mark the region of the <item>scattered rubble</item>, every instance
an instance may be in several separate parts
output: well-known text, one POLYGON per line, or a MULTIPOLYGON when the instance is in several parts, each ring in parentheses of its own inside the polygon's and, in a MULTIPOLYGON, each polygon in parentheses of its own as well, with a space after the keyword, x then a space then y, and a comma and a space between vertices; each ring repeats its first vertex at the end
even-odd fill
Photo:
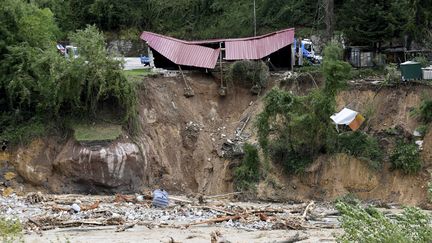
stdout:
POLYGON ((203 196, 191 199, 170 196, 170 205, 164 209, 152 207, 152 200, 150 194, 142 195, 88 196, 78 195, 43 195, 39 193, 31 193, 24 197, 14 195, 0 198, 0 213, 10 218, 18 218, 23 224, 26 231, 37 232, 58 228, 79 227, 77 226, 88 227, 116 225, 116 233, 132 228, 136 225, 144 226, 150 229, 157 228, 166 228, 185 229, 201 225, 215 225, 219 227, 239 229, 249 231, 283 229, 296 230, 320 227, 325 228, 338 228, 337 220, 326 219, 326 211, 333 215, 334 209, 325 205, 317 205, 313 202, 306 204, 271 204, 236 202, 220 199, 226 197, 232 197, 235 193, 212 196, 203 196), (142 201, 138 200, 138 196, 142 196, 142 201))

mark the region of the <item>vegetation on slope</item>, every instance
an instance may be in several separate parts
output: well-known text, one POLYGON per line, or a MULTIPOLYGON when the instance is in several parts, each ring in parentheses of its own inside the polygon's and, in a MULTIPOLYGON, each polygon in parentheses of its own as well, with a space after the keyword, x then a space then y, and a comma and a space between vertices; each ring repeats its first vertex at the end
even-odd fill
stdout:
POLYGON ((0 139, 6 139, 13 143, 19 142, 31 137, 25 134, 29 131, 35 135, 45 132, 49 122, 38 123, 38 121, 51 121, 57 127, 61 128, 64 120, 71 117, 90 119, 97 119, 97 114, 105 102, 117 108, 124 124, 136 114, 136 96, 134 86, 129 83, 122 70, 121 62, 114 59, 107 52, 103 35, 95 26, 87 26, 84 30, 79 30, 70 34, 70 40, 79 47, 79 57, 66 59, 57 52, 55 45, 59 30, 51 11, 47 9, 40 9, 34 5, 19 1, 5 0, 0 9, 0 31, 2 38, 0 45, 0 71, 2 75, 0 79, 0 110, 2 114, 0 118, 0 139), (36 124, 41 125, 35 129, 36 124), (28 124, 31 128, 27 129, 28 124))
POLYGON ((350 74, 350 65, 342 61, 342 50, 334 45, 330 45, 325 48, 322 69, 325 80, 325 86, 321 89, 317 89, 305 96, 297 96, 284 90, 274 89, 267 94, 264 101, 265 105, 263 112, 259 114, 256 124, 258 129, 259 141, 265 156, 284 166, 288 173, 299 173, 320 154, 329 153, 344 152, 370 161, 373 167, 378 168, 381 158, 379 145, 375 139, 361 132, 338 134, 329 118, 331 114, 335 114, 336 95, 345 85, 346 81, 350 74), (361 143, 360 147, 357 143, 361 143))

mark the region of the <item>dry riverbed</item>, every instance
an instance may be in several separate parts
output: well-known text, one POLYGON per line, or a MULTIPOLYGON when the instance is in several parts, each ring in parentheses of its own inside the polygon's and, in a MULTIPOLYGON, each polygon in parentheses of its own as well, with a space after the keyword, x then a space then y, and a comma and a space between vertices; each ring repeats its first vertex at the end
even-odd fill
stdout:
POLYGON ((320 204, 311 202, 292 204, 285 203, 239 202, 231 199, 204 197, 190 198, 174 196, 170 198, 170 206, 163 209, 151 207, 151 195, 138 196, 133 195, 97 196, 73 195, 46 195, 33 193, 26 196, 20 196, 0 197, 0 215, 9 218, 18 218, 22 223, 25 230, 24 242, 100 242, 108 238, 112 242, 245 242, 325 242, 334 241, 333 234, 340 231, 337 219, 338 212, 330 204, 320 204), (71 209, 74 203, 80 206, 79 213, 71 209))

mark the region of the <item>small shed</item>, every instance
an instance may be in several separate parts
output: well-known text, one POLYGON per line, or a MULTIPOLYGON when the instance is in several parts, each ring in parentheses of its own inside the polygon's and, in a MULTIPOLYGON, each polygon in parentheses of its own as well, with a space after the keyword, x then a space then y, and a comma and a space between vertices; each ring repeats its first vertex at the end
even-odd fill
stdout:
POLYGON ((373 51, 372 49, 368 47, 358 46, 351 46, 347 48, 346 58, 352 66, 357 68, 366 67, 373 67, 374 65, 373 60, 375 56, 373 51))
POLYGON ((422 73, 421 64, 418 62, 410 61, 406 61, 408 62, 401 63, 400 66, 402 77, 402 78, 404 81, 413 80, 421 80, 422 78, 422 73))

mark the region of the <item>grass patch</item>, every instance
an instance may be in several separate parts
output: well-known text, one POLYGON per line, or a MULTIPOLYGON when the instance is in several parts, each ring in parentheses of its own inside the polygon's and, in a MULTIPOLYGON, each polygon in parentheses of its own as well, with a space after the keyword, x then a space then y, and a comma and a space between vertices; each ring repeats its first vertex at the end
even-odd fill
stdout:
POLYGON ((140 76, 147 76, 153 74, 153 71, 151 69, 147 68, 142 68, 144 69, 125 70, 124 69, 124 73, 127 77, 140 76))
POLYGON ((97 141, 111 141, 117 139, 121 135, 122 131, 122 126, 118 125, 103 123, 96 124, 76 124, 71 127, 74 131, 74 138, 78 141, 82 142, 97 141))
POLYGON ((134 83, 138 83, 142 81, 144 77, 150 76, 156 74, 149 68, 145 68, 141 69, 127 70, 122 71, 124 72, 124 74, 129 81, 129 82, 134 83))
POLYGON ((351 72, 351 79, 355 80, 358 79, 362 79, 375 76, 383 76, 387 73, 386 72, 384 69, 372 68, 360 68, 358 69, 353 69, 351 72))

